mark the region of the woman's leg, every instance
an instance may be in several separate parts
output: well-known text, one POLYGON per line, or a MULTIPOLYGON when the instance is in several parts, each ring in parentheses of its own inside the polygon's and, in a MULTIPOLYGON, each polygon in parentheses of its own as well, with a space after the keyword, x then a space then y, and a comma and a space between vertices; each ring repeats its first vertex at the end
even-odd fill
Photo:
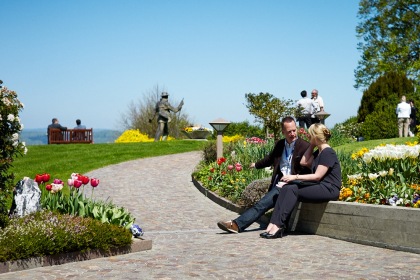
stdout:
POLYGON ((332 200, 337 200, 339 196, 339 190, 333 187, 329 188, 319 185, 308 186, 304 187, 300 187, 297 185, 292 184, 288 184, 281 188, 270 222, 276 225, 281 228, 286 226, 285 223, 292 212, 295 206, 298 201, 307 202, 324 202, 332 200))

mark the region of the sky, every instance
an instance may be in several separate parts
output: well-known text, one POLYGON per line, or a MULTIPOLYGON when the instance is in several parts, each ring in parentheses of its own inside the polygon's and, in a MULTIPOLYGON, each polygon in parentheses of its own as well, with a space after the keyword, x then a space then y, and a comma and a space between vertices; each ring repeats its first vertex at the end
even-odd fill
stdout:
POLYGON ((0 78, 6 87, 17 92, 19 100, 25 105, 20 117, 25 129, 46 128, 54 116, 65 126, 74 127, 77 117, 89 128, 122 130, 121 120, 131 103, 138 103, 157 88, 169 92, 169 102, 175 107, 184 98, 183 113, 187 113, 192 123, 210 128, 209 122, 219 118, 234 122, 248 121, 253 125, 255 120, 246 107, 245 94, 267 92, 280 99, 297 101, 303 89, 309 94, 315 87, 324 101, 325 111, 332 115, 325 121, 329 128, 357 114, 362 95, 362 91, 354 89, 354 72, 361 54, 357 49, 356 27, 359 0, 211 0, 70 0, 0 0, 0 42, 0 78))

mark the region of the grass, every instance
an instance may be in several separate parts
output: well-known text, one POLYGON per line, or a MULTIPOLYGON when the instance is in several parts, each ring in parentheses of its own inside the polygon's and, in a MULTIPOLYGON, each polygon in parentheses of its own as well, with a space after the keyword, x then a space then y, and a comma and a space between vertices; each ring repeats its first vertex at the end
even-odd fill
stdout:
POLYGON ((44 145, 28 146, 28 151, 26 155, 16 158, 11 169, 15 176, 16 182, 24 177, 35 178, 35 174, 50 173, 52 179, 57 178, 66 181, 73 172, 84 174, 90 171, 101 168, 108 165, 116 164, 121 162, 143 158, 173 154, 194 151, 201 151, 206 143, 205 141, 173 140, 175 141, 156 142, 97 144, 76 144, 54 145, 44 145))

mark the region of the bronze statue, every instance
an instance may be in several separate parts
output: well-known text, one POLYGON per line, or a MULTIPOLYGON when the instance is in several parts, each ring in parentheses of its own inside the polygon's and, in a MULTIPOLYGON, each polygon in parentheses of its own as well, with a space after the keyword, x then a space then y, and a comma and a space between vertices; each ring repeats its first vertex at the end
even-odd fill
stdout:
MULTIPOLYGON (((166 92, 162 92, 160 101, 156 102, 155 113, 153 117, 154 118, 158 113, 158 117, 157 119, 158 125, 154 141, 159 141, 162 135, 162 141, 166 141, 169 133, 168 126, 168 124, 171 120, 170 115, 170 111, 176 113, 181 110, 184 103, 183 100, 180 103, 177 108, 171 106, 171 105, 168 100, 168 93, 166 92)), ((153 120, 149 119, 149 123, 153 120)))

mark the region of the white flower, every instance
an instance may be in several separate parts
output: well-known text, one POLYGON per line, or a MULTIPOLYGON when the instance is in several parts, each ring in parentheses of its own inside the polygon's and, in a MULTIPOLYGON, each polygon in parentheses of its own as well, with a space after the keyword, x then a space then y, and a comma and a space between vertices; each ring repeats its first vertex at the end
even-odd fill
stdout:
POLYGON ((5 98, 2 98, 2 102, 7 106, 8 106, 12 103, 10 101, 7 97, 3 97, 5 98))
POLYGON ((12 122, 13 120, 14 122, 15 116, 13 114, 9 114, 7 117, 8 121, 12 122))
POLYGON ((389 173, 387 171, 381 170, 383 171, 379 171, 379 175, 382 177, 384 177, 389 173))
POLYGON ((369 173, 368 176, 370 180, 374 180, 379 177, 379 174, 375 173, 369 173))
POLYGON ((52 183, 51 186, 52 186, 51 193, 55 193, 61 191, 63 187, 63 184, 56 184, 52 183))

